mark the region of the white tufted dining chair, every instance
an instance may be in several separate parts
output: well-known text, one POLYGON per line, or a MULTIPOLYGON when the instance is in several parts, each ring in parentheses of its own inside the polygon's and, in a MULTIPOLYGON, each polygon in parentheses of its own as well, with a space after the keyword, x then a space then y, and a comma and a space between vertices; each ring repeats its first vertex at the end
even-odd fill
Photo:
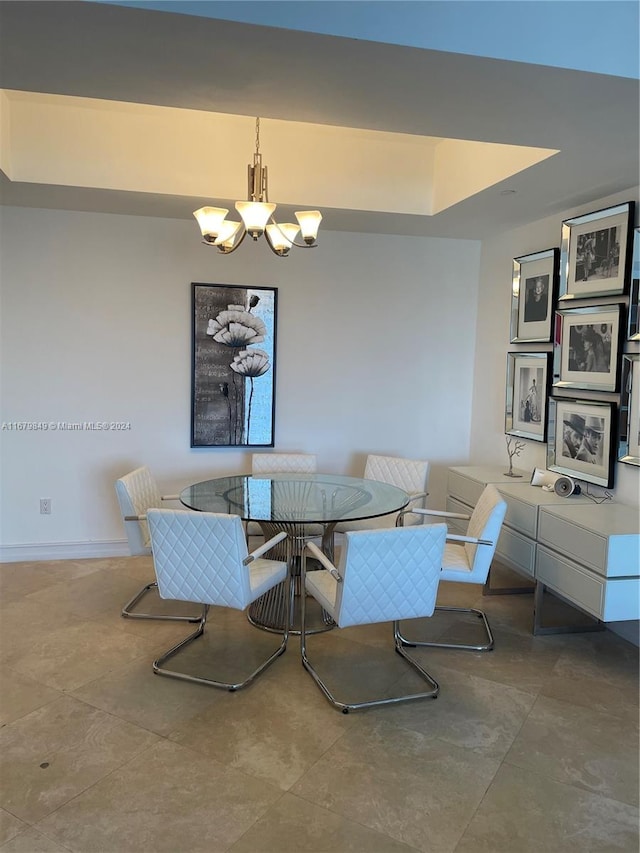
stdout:
MULTIPOLYGON (((406 491, 412 498, 407 508, 423 507, 426 496, 430 464, 428 460, 417 460, 371 454, 367 458, 364 474, 364 478, 390 484, 406 491)), ((371 529, 390 528, 395 526, 398 514, 393 513, 385 516, 358 521, 340 522, 335 526, 335 533, 345 533, 349 531, 371 529)), ((405 525, 422 523, 420 518, 406 519, 405 525)))
MULTIPOLYGON (((115 486, 116 493, 122 516, 131 556, 151 556, 151 541, 147 523, 145 519, 148 509, 160 506, 162 501, 178 501, 178 495, 161 496, 154 477, 148 467, 142 466, 117 479, 115 486)), ((135 611, 133 608, 151 591, 158 588, 155 580, 144 585, 122 608, 121 615, 126 618, 146 620, 181 621, 198 622, 201 616, 183 616, 135 611)))
MULTIPOLYGON (((423 516, 464 519, 469 521, 467 529, 468 541, 451 541, 447 543, 443 556, 440 580, 450 582, 483 585, 487 578, 495 552, 507 506, 505 501, 494 485, 486 485, 471 515, 424 509, 407 510, 400 514, 399 523, 403 521, 406 513, 414 513, 423 516)), ((406 638, 400 633, 401 641, 410 646, 429 646, 443 648, 463 649, 475 651, 491 651, 494 646, 494 638, 486 615, 483 611, 473 608, 463 608, 438 605, 435 610, 462 613, 471 613, 482 620, 486 636, 486 642, 475 644, 418 641, 406 638)), ((456 540, 457 536, 449 535, 449 540, 456 540)))
POLYGON ((276 650, 247 677, 239 681, 229 682, 168 669, 163 665, 204 633, 210 604, 244 611, 252 602, 289 577, 287 562, 266 559, 261 556, 288 536, 284 531, 249 553, 241 520, 238 516, 185 510, 150 509, 147 514, 154 564, 159 592, 162 598, 198 602, 203 606, 198 629, 159 657, 153 664, 154 673, 161 675, 233 691, 246 687, 279 656, 286 650, 289 628, 289 614, 285 618, 282 641, 276 650))
POLYGON ((252 474, 267 473, 315 473, 317 469, 317 458, 315 454, 299 453, 254 453, 252 456, 252 474))
MULTIPOLYGON (((317 472, 317 458, 315 454, 301 453, 253 453, 252 458, 252 474, 290 473, 312 474, 317 472)), ((247 537, 262 536, 262 530, 257 522, 249 521, 247 525, 247 537)), ((319 525, 309 526, 311 536, 322 536, 322 527, 319 525)))
POLYGON ((418 662, 407 654, 398 636, 398 620, 429 616, 434 612, 447 531, 445 523, 347 533, 337 568, 313 543, 306 543, 302 562, 302 581, 307 592, 315 598, 340 628, 382 622, 392 622, 395 651, 400 655, 426 680, 430 687, 429 691, 357 702, 338 700, 310 662, 307 652, 306 611, 306 596, 302 596, 301 656, 303 665, 331 704, 346 713, 352 710, 402 702, 422 698, 435 698, 440 690, 438 684, 418 662), (316 559, 323 570, 307 572, 307 555, 316 559))

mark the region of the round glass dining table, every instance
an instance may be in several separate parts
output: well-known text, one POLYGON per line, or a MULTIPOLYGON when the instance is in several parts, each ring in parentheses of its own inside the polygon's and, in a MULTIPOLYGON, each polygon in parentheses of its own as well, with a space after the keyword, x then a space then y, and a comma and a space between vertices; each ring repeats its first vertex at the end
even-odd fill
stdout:
MULTIPOLYGON (((404 490, 383 482, 332 474, 267 473, 229 476, 199 482, 184 489, 180 495, 181 503, 193 510, 239 515, 245 522, 257 522, 266 539, 284 530, 289 536, 267 555, 273 559, 287 559, 299 595, 300 559, 305 542, 321 536, 323 551, 333 559, 333 535, 335 526, 340 522, 375 518, 400 511, 409 504, 410 497, 404 490)), ((249 620, 261 628, 274 631, 283 630, 287 605, 284 583, 256 601, 249 607, 249 620)), ((322 624, 314 630, 325 630, 333 624, 323 610, 322 624)), ((297 620, 294 613, 293 633, 297 633, 295 624, 297 620)))

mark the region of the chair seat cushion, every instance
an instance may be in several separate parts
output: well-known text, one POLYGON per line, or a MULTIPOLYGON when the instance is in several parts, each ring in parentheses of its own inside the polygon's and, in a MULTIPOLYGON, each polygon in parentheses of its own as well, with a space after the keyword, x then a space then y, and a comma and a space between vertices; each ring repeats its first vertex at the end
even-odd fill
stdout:
POLYGON ((285 581, 287 574, 287 563, 260 558, 249 564, 249 577, 251 592, 251 600, 253 601, 269 590, 274 584, 274 582, 285 581))
POLYGON ((464 545, 452 543, 447 543, 444 552, 440 581, 445 581, 477 583, 469 565, 467 553, 464 545))

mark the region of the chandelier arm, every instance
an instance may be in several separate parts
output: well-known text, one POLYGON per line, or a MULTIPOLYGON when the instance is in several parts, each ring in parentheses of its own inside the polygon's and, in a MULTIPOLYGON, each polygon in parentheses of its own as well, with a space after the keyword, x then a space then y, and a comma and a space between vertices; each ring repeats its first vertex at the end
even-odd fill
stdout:
POLYGON ((270 223, 276 226, 281 235, 290 242, 295 247, 308 249, 317 247, 317 243, 315 242, 311 244, 303 243, 298 243, 295 239, 293 240, 286 235, 282 230, 272 215, 270 218, 270 223))
POLYGON ((242 235, 235 245, 231 249, 226 249, 220 245, 216 247, 221 253, 227 255, 232 253, 236 251, 242 243, 246 236, 247 232, 244 226, 243 227, 242 235))

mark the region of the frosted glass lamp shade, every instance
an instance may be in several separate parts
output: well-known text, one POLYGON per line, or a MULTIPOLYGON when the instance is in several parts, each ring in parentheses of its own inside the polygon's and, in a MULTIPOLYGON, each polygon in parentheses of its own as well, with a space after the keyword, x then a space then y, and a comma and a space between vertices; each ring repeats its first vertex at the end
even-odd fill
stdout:
POLYGON ((298 225, 291 223, 283 223, 281 224, 273 224, 267 225, 266 229, 269 240, 274 250, 280 254, 287 254, 291 248, 298 232, 300 230, 298 225))
POLYGON ((242 218, 247 232, 256 240, 263 234, 267 221, 276 208, 276 204, 263 202, 241 201, 237 201, 235 206, 242 218))
POLYGON ((322 217, 321 211, 314 210, 310 211, 296 211, 295 214, 300 226, 301 234, 305 242, 310 245, 315 242, 322 217))
POLYGON ((222 252, 230 251, 234 246, 239 230, 241 227, 242 223, 238 221, 225 220, 221 225, 219 234, 214 243, 215 246, 219 247, 222 252))
POLYGON ((206 206, 195 211, 193 214, 199 225, 203 237, 206 242, 214 242, 219 235, 221 226, 225 218, 228 213, 228 209, 217 208, 206 206))

